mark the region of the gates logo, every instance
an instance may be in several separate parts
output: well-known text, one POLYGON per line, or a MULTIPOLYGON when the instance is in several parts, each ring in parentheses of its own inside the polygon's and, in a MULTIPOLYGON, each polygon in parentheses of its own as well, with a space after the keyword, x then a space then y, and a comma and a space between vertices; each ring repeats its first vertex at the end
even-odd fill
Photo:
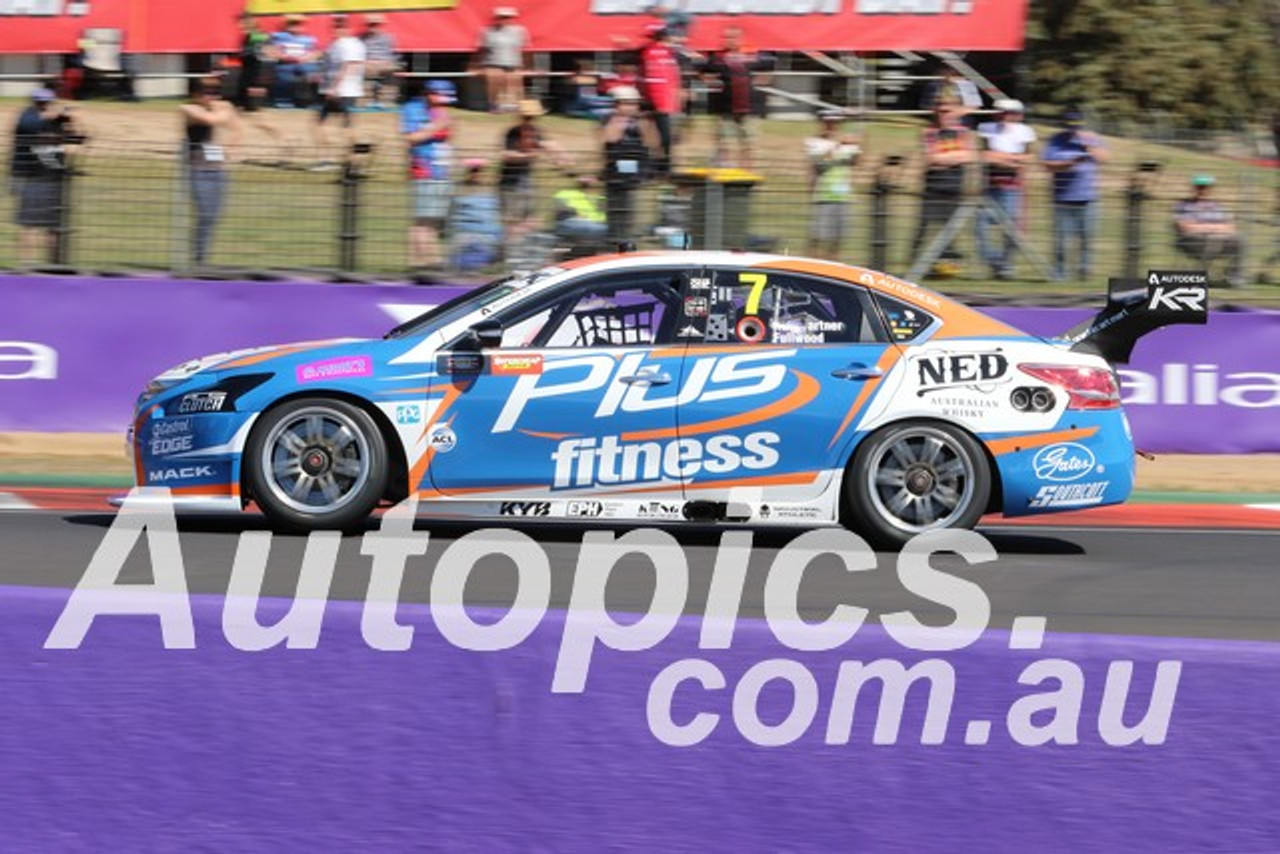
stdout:
POLYGON ((1042 448, 1033 458, 1032 467, 1038 479, 1054 482, 1062 482, 1079 480, 1095 470, 1096 459, 1093 453, 1086 447, 1077 443, 1063 443, 1042 448))

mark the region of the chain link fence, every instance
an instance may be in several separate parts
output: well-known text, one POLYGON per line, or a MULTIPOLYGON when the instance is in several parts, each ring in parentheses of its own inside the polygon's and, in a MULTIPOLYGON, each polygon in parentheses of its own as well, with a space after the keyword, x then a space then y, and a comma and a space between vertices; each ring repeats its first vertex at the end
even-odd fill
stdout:
MULTIPOLYGON (((240 148, 225 166, 226 195, 213 227, 210 252, 199 272, 212 275, 253 275, 280 272, 304 275, 354 274, 395 280, 410 275, 408 244, 414 198, 402 147, 389 143, 329 163, 307 148, 240 148)), ((71 151, 59 240, 52 255, 35 263, 20 258, 13 192, 0 197, 0 269, 58 266, 76 270, 197 272, 193 249, 197 220, 190 177, 176 150, 98 143, 71 151)), ((629 195, 631 238, 640 248, 681 247, 767 250, 811 255, 815 211, 810 168, 799 136, 756 150, 751 170, 705 169, 703 163, 677 162, 673 181, 647 181, 629 195)), ((978 282, 991 281, 991 271, 980 255, 977 232, 984 215, 975 173, 945 266, 930 270, 913 246, 921 209, 919 155, 904 145, 900 158, 886 153, 865 154, 854 172, 847 227, 835 258, 904 275, 913 269, 978 282)), ((1188 195, 1191 169, 1172 164, 1151 172, 1117 158, 1103 168, 1089 276, 1094 281, 1136 269, 1194 267, 1198 262, 1176 249, 1172 221, 1178 200, 1188 195)), ((553 197, 557 191, 576 187, 575 175, 601 172, 598 148, 566 149, 558 162, 537 165, 531 175, 535 211, 527 229, 498 243, 502 254, 484 269, 442 271, 461 278, 499 273, 505 268, 553 260, 586 248, 557 232, 553 197)), ((1243 241, 1242 273, 1248 281, 1268 281, 1280 257, 1279 171, 1223 160, 1216 173, 1215 197, 1231 212, 1243 241)), ((1049 175, 1032 166, 1022 205, 1012 221, 1023 240, 1013 251, 1012 279, 1051 282, 1055 266, 1049 175)), ((474 186, 453 185, 455 194, 498 194, 498 149, 455 150, 454 163, 482 157, 489 163, 474 186)), ((990 226, 993 245, 1003 239, 998 226, 990 226)))

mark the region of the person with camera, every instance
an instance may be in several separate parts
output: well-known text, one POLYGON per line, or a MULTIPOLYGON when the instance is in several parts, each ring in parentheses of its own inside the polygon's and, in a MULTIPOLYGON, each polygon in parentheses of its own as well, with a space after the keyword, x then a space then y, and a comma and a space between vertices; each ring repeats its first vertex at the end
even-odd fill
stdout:
POLYGON ((1107 160, 1107 151, 1098 135, 1084 129, 1083 114, 1076 110, 1071 110, 1063 115, 1063 130, 1050 138, 1042 154, 1042 163, 1052 173, 1053 187, 1055 277, 1060 281, 1067 276, 1066 261, 1067 243, 1074 239, 1079 246, 1078 267, 1080 280, 1087 278, 1090 272, 1091 246, 1096 217, 1096 206, 1099 199, 1098 178, 1099 165, 1107 160))
POLYGON ((20 115, 14 131, 14 144, 11 168, 11 188, 17 200, 16 221, 19 228, 19 259, 25 265, 54 260, 55 238, 63 223, 67 164, 65 146, 83 139, 70 108, 58 104, 53 90, 41 87, 32 92, 31 103, 20 115))
POLYGON ((810 165, 809 184, 812 208, 809 235, 809 253, 817 257, 838 260, 851 218, 854 195, 854 168, 862 151, 856 134, 842 132, 841 125, 849 116, 843 109, 824 109, 818 114, 819 134, 804 140, 804 150, 810 165))
POLYGON ((220 81, 215 77, 206 77, 196 82, 190 101, 180 107, 184 126, 183 155, 196 216, 192 245, 192 259, 197 268, 206 264, 213 231, 224 205, 227 180, 225 165, 227 159, 225 142, 218 134, 223 130, 239 132, 238 115, 233 105, 222 98, 220 81))
POLYGON ((606 206, 607 237, 612 243, 634 239, 633 223, 634 215, 633 193, 646 179, 661 150, 661 134, 652 116, 641 111, 641 94, 636 88, 615 87, 611 93, 615 103, 614 110, 605 123, 601 132, 605 165, 604 178, 606 206))

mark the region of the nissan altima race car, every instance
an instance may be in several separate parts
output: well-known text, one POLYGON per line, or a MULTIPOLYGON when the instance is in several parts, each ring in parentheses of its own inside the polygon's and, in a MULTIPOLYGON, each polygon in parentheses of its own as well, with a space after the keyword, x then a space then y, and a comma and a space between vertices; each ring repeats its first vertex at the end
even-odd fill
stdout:
POLYGON ((1133 487, 1134 449, 1109 358, 1126 358, 1135 338, 1161 324, 1203 318, 1203 303, 1177 303, 1148 289, 1112 303, 1094 322, 1060 342, 1033 337, 937 293, 885 274, 829 262, 748 253, 677 252, 624 254, 579 260, 483 285, 392 330, 379 340, 346 340, 273 347, 196 359, 156 377, 138 399, 131 437, 138 485, 168 487, 178 510, 241 510, 252 500, 276 527, 299 530, 356 526, 378 506, 417 496, 420 516, 450 519, 849 526, 877 544, 893 546, 926 529, 973 526, 985 512, 1018 516, 1122 502, 1133 487))

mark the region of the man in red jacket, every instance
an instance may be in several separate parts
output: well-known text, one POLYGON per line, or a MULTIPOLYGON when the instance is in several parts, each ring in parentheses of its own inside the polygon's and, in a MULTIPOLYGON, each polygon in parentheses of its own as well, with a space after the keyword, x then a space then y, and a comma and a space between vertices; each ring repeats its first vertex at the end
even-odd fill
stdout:
POLYGON ((656 177, 665 177, 670 172, 673 137, 673 123, 683 106, 683 89, 682 70, 678 53, 670 44, 670 33, 663 24, 653 23, 645 29, 650 40, 641 51, 641 79, 644 98, 651 111, 659 133, 662 153, 655 164, 656 177))

